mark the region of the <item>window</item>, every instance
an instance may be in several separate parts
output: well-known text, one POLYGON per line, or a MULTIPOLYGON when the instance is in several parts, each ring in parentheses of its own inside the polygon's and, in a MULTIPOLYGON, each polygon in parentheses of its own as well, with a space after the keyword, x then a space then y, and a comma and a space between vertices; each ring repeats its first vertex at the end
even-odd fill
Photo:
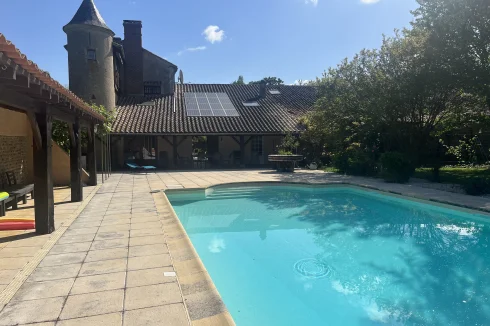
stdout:
POLYGON ((148 101, 141 103, 137 104, 137 106, 155 106, 155 101, 148 101))
POLYGON ((246 107, 255 107, 260 106, 258 102, 254 101, 250 101, 246 102, 243 102, 243 105, 246 107))
POLYGON ((146 81, 148 82, 144 82, 144 94, 147 95, 160 95, 161 93, 161 82, 159 81, 146 81))
POLYGON ((263 151, 263 140, 262 136, 254 136, 251 142, 251 146, 252 152, 258 155, 262 155, 263 151))
POLYGON ((87 59, 89 60, 96 61, 96 51, 93 49, 87 49, 87 59))

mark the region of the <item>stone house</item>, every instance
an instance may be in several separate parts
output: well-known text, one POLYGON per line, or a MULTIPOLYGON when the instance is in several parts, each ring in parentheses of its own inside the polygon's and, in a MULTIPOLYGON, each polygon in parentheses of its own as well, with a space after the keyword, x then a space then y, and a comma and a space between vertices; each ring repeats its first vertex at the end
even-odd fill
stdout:
POLYGON ((144 48, 142 37, 142 21, 124 20, 124 39, 116 37, 113 31, 107 26, 92 0, 84 0, 71 21, 64 28, 68 41, 66 47, 68 53, 70 90, 86 101, 102 105, 116 112, 116 119, 110 141, 112 168, 123 168, 129 162, 166 168, 188 168, 195 166, 194 140, 196 136, 206 139, 207 151, 206 165, 216 167, 239 166, 259 166, 267 164, 267 155, 273 153, 286 132, 299 133, 298 119, 312 108, 316 97, 316 88, 306 86, 286 86, 211 84, 175 84, 175 75, 178 69, 175 65, 144 48))

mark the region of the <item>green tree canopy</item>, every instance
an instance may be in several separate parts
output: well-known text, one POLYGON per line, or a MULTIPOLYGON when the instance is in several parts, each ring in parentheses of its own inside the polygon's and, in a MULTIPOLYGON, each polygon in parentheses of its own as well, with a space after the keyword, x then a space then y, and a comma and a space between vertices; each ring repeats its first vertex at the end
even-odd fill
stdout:
POLYGON ((251 84, 258 84, 264 81, 265 81, 267 85, 283 85, 284 83, 285 82, 281 79, 277 77, 266 77, 261 80, 257 81, 252 81, 248 83, 251 84))
POLYGON ((237 80, 232 82, 231 84, 240 85, 245 85, 244 78, 242 75, 240 75, 237 80))

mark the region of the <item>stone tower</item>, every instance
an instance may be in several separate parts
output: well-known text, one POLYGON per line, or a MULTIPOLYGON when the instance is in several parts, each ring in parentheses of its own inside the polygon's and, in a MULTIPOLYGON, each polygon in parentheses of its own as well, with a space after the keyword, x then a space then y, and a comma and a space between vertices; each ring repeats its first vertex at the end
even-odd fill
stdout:
POLYGON ((71 91, 89 103, 94 103, 99 105, 103 105, 110 110, 114 109, 116 98, 114 80, 113 39, 114 33, 106 24, 95 6, 93 0, 83 0, 82 4, 71 21, 62 28, 67 35, 67 44, 65 47, 68 53, 69 73, 69 87, 71 91))

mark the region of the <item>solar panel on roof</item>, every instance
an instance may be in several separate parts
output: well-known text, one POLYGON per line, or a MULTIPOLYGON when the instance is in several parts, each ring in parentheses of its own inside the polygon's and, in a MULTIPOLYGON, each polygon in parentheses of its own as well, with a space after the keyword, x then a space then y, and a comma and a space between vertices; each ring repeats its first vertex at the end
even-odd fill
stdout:
POLYGON ((184 95, 185 104, 187 116, 239 116, 239 114, 226 93, 196 93, 186 92, 184 95))

